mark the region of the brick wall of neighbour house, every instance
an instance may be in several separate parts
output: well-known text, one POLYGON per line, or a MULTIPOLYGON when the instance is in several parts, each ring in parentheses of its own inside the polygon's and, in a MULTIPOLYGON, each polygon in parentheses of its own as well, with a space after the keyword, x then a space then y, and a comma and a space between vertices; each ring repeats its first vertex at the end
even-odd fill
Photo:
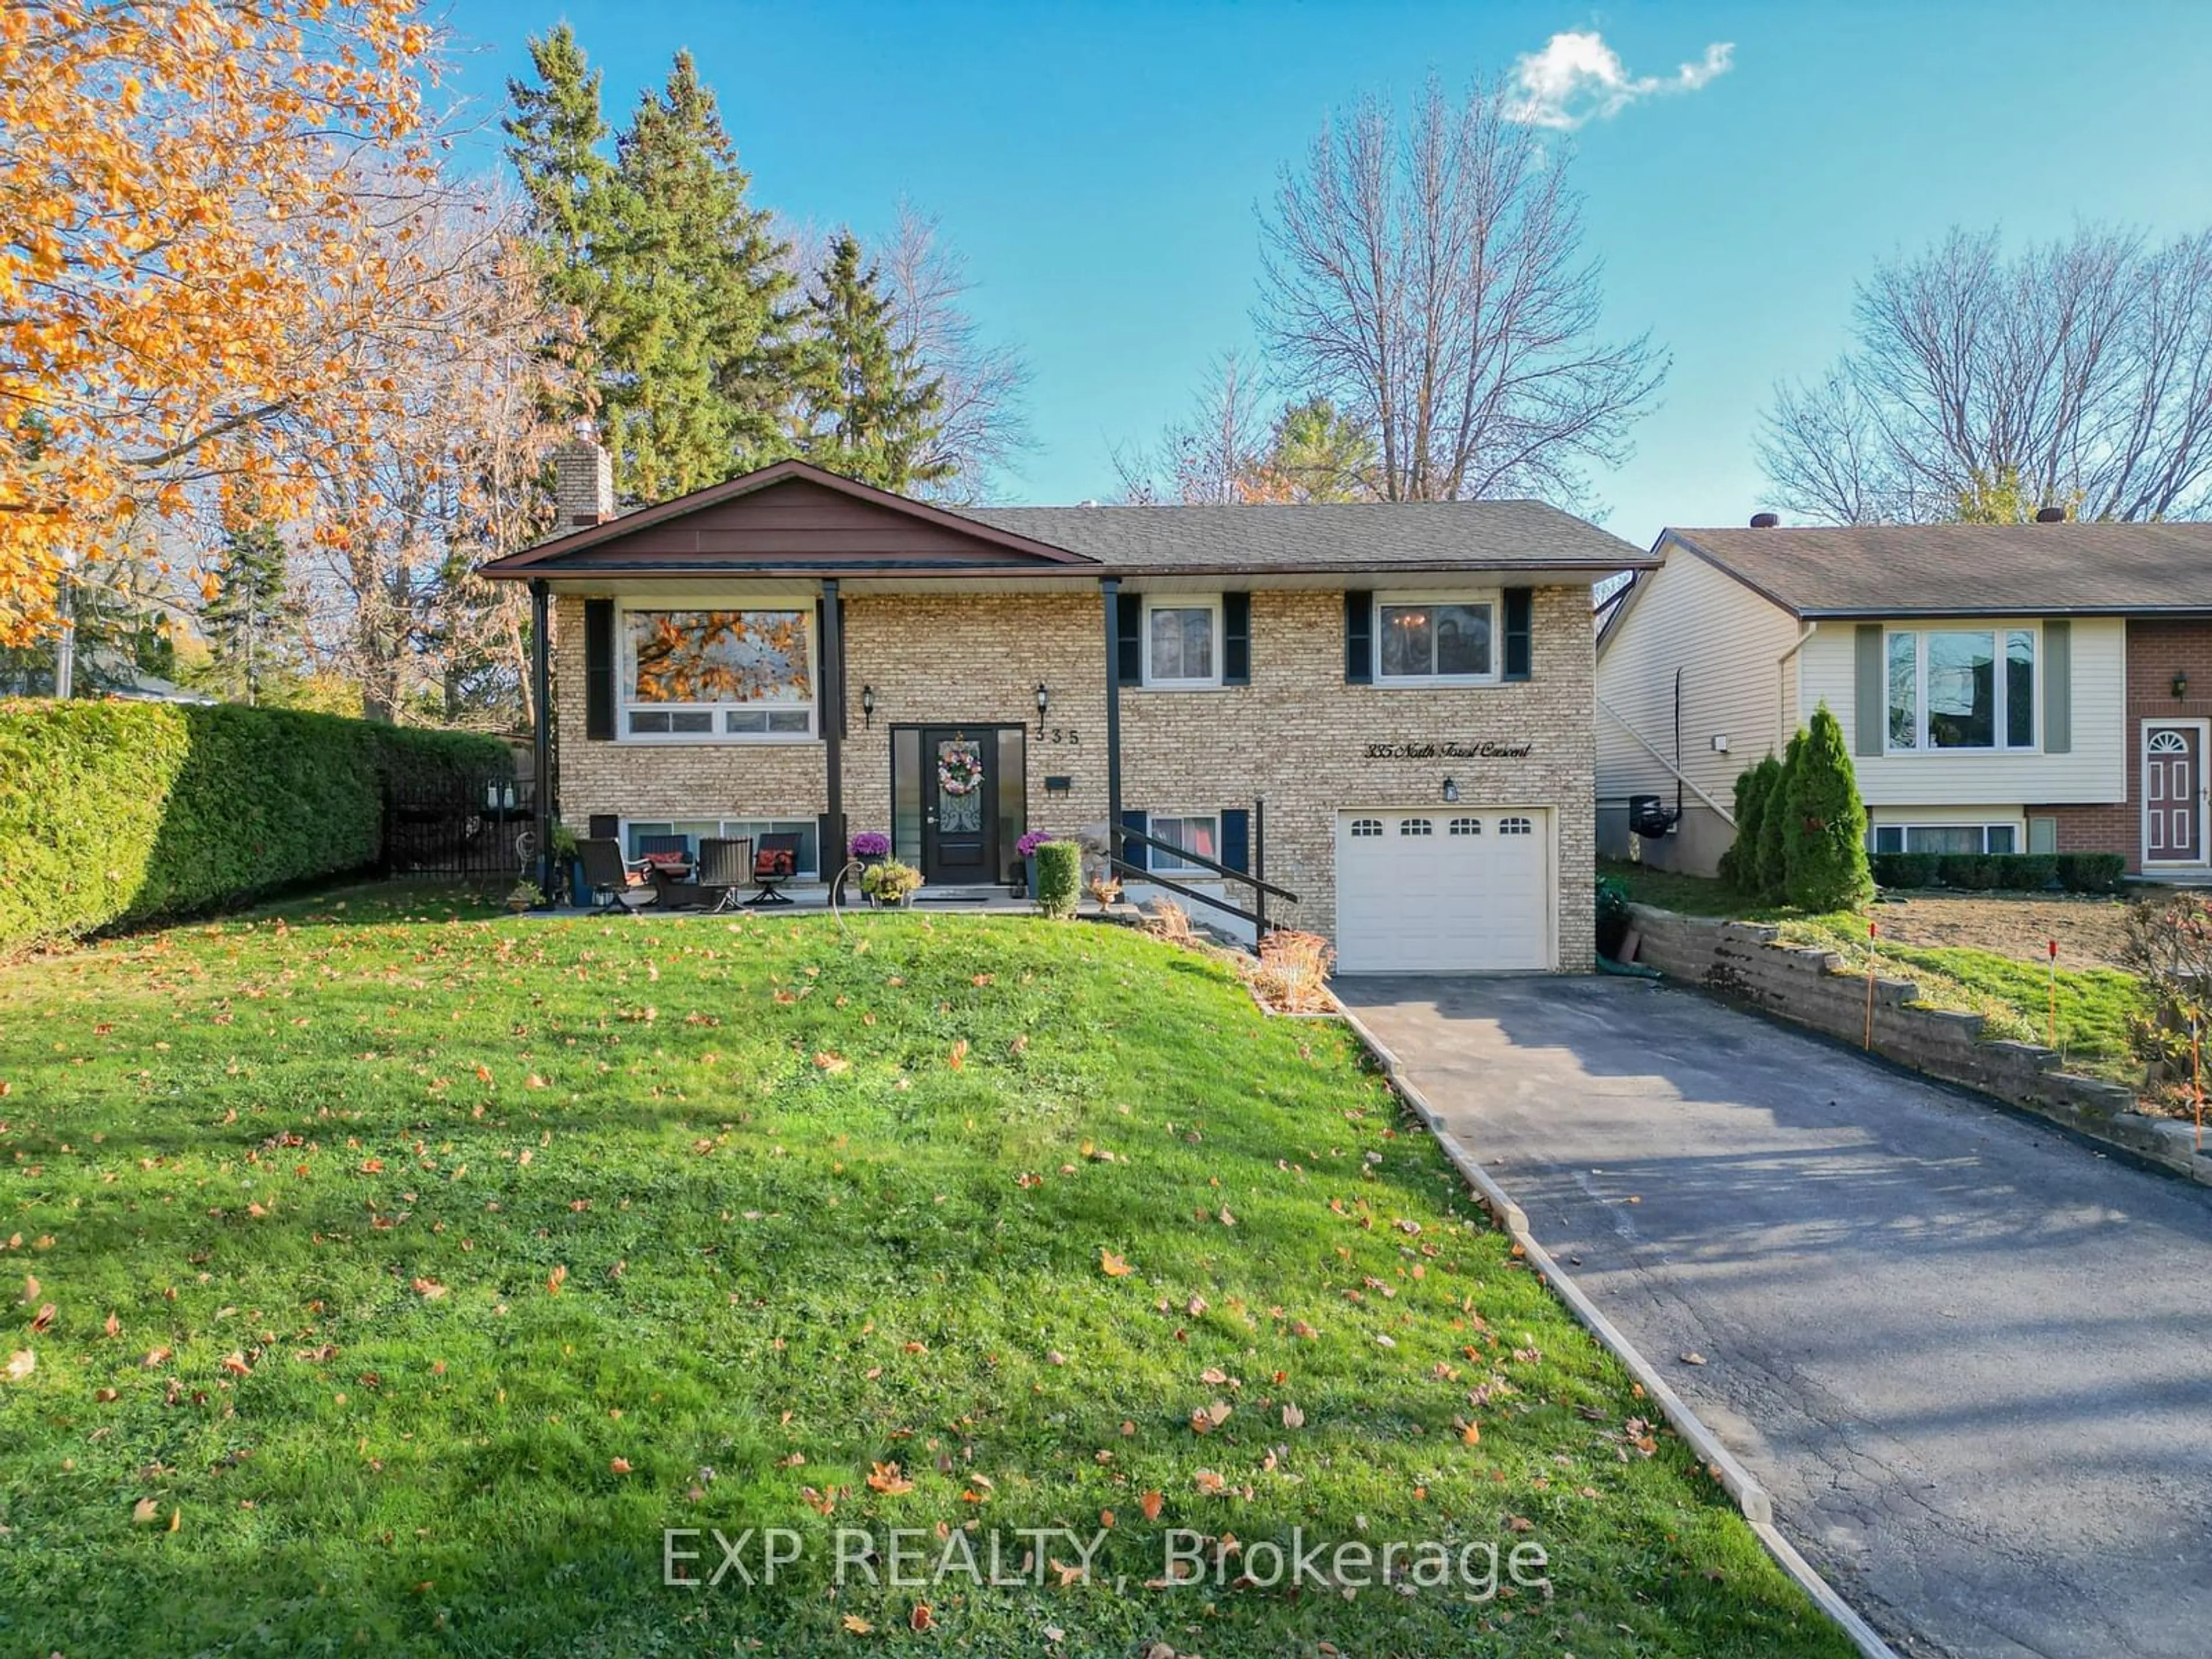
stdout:
MULTIPOLYGON (((1255 592, 1251 599, 1251 684, 1198 692, 1122 688, 1122 801, 1125 811, 1212 812, 1265 799, 1267 876, 1303 900, 1273 910, 1286 924, 1333 933, 1335 822, 1341 809, 1440 806, 1443 780, 1454 779, 1463 806, 1549 808, 1559 896, 1558 945, 1563 970, 1587 971, 1593 957, 1595 826, 1592 654, 1586 588, 1541 588, 1534 595, 1532 678, 1525 684, 1426 690, 1345 684, 1343 599, 1336 592, 1255 592), (1481 742, 1531 745, 1527 759, 1368 760, 1369 744, 1481 742)), ((845 608, 848 701, 844 807, 852 830, 890 827, 890 730, 896 724, 1014 724, 1027 726, 1027 821, 1034 828, 1076 833, 1107 821, 1104 626, 1102 599, 1088 595, 848 598, 845 608), (1038 734, 1034 690, 1041 681, 1052 690, 1047 726, 1075 739, 1056 744, 1038 734), (858 703, 864 684, 877 696, 873 726, 865 723, 858 703), (1069 793, 1048 796, 1043 781, 1054 774, 1071 779, 1069 793)), ((555 608, 562 813, 573 823, 590 815, 798 817, 827 810, 823 744, 648 744, 586 741, 584 730, 581 599, 563 597, 555 608)))
POLYGON ((2212 720, 2212 621, 2130 619, 2127 629, 2124 744, 2127 787, 2124 803, 2086 805, 2027 806, 2028 816, 2055 817, 2059 851, 2116 851, 2126 854, 2130 872, 2140 871, 2142 848, 2142 769, 2144 723, 2163 720, 2212 720), (2177 700, 2171 688, 2177 672, 2188 675, 2188 695, 2177 700))
POLYGON ((1261 591, 1251 597, 1251 684, 1202 691, 1123 690, 1123 807, 1151 812, 1210 811, 1265 799, 1267 878, 1301 896, 1297 908, 1273 907, 1286 923, 1327 934, 1334 933, 1334 873, 1337 813, 1344 808, 1440 806, 1444 778, 1456 781, 1462 806, 1552 808, 1559 897, 1558 943, 1562 969, 1587 971, 1593 957, 1595 830, 1592 650, 1587 588, 1541 588, 1534 595, 1532 679, 1523 684, 1431 690, 1345 684, 1344 602, 1340 593, 1261 591), (1527 760, 1367 760, 1368 744, 1469 741, 1531 744, 1527 760))

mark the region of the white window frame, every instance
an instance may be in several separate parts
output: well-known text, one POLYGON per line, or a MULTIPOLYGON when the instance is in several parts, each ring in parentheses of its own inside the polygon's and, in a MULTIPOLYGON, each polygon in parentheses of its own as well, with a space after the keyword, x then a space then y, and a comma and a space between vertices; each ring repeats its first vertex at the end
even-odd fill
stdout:
POLYGON ((793 595, 781 598, 747 597, 735 603, 723 599, 672 598, 647 603, 619 603, 617 612, 617 741, 646 744, 795 744, 818 742, 820 712, 820 645, 813 599, 793 595), (806 643, 807 676, 812 694, 807 703, 642 702, 635 700, 635 666, 629 623, 632 616, 697 611, 732 611, 738 612, 795 612, 800 616, 806 643), (732 732, 726 729, 727 712, 788 712, 804 708, 807 724, 805 732, 732 732), (634 712, 708 713, 713 725, 708 732, 637 732, 631 730, 634 712))
MULTIPOLYGON (((1158 826, 1165 820, 1182 824, 1197 822, 1212 825, 1212 860, 1217 863, 1222 863, 1221 814, 1218 810, 1210 811, 1158 811, 1146 814, 1146 833, 1161 840, 1173 839, 1163 834, 1158 826)), ((1192 863, 1161 847, 1148 847, 1147 871, 1170 876, 1188 875, 1206 879, 1219 879, 1218 872, 1200 865, 1192 863)))
POLYGON ((1224 647, 1223 605, 1220 595, 1187 595, 1161 594, 1145 596, 1142 611, 1143 686, 1151 689, 1172 690, 1217 690, 1223 685, 1223 662, 1224 647), (1152 616, 1156 611, 1207 611, 1211 617, 1212 673, 1204 677, 1163 677, 1155 673, 1152 659, 1152 616))
MULTIPOLYGON (((2023 822, 2011 819, 1977 819, 1944 822, 1883 822, 1869 825, 1869 851, 1900 855, 1914 853, 1908 844, 1913 830, 1979 830, 1983 844, 1977 853, 1965 855, 1988 855, 1990 830, 2009 830, 2013 838, 2012 854, 2022 851, 2027 836, 2023 822), (1883 832, 1896 831, 1900 844, 1895 848, 1885 849, 1879 845, 1883 832)), ((1923 855, 1941 857, 1948 854, 1936 853, 1923 855)))
POLYGON ((1885 757, 2028 757, 2041 753, 2045 689, 2045 647, 2040 623, 2033 620, 1984 622, 1968 619, 1885 625, 1883 629, 1881 671, 1883 753, 1885 757), (1991 632, 2000 678, 1995 689, 1998 742, 1990 747, 1933 746, 1929 737, 1927 638, 1933 633, 1976 634, 1991 632), (1893 744, 1889 721, 1889 671, 1892 641, 1899 636, 1913 637, 1915 662, 1914 687, 1916 747, 1893 744), (2003 682, 2003 672, 2008 672, 2009 635, 2027 633, 2033 642, 2033 702, 2027 744, 2008 744, 2008 688, 2003 682))
POLYGON ((1502 588, 1455 592, 1428 590, 1378 592, 1371 595, 1370 630, 1374 656, 1372 681, 1376 686, 1413 689, 1498 684, 1502 680, 1504 647, 1504 609, 1502 588), (1490 612, 1490 668, 1486 673, 1474 675, 1418 674, 1395 675, 1384 672, 1384 610, 1389 606, 1448 605, 1487 606, 1490 612))

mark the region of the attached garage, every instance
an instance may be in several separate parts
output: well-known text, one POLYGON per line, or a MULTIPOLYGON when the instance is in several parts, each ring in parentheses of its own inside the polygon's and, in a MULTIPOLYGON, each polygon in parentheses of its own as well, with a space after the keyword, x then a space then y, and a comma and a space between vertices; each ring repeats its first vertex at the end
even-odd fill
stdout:
POLYGON ((1551 813, 1544 808, 1455 805, 1432 810, 1348 810, 1340 813, 1335 829, 1338 970, 1347 973, 1551 970, 1558 964, 1552 927, 1558 889, 1553 872, 1551 813))

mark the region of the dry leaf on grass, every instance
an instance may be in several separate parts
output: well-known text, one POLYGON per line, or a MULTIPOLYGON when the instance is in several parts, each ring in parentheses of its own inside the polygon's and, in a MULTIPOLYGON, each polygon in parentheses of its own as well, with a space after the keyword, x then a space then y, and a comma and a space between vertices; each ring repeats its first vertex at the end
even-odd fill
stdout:
POLYGON ((36 1368, 36 1357, 33 1351, 27 1349, 12 1352, 1 1373, 9 1382, 21 1382, 31 1376, 36 1368))
POLYGON ((1134 1271, 1132 1266, 1124 1259, 1110 1250, 1102 1248, 1100 1254, 1102 1272, 1109 1277, 1127 1276, 1134 1271))

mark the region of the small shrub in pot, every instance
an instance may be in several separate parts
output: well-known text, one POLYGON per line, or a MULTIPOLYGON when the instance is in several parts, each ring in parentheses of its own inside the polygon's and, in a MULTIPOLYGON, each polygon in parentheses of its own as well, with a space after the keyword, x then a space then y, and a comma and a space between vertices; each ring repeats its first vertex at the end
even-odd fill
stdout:
POLYGON ((1036 864, 1036 901, 1042 912, 1049 917, 1066 918, 1076 914, 1081 890, 1081 848, 1071 841, 1052 841, 1038 845, 1035 854, 1036 864))

